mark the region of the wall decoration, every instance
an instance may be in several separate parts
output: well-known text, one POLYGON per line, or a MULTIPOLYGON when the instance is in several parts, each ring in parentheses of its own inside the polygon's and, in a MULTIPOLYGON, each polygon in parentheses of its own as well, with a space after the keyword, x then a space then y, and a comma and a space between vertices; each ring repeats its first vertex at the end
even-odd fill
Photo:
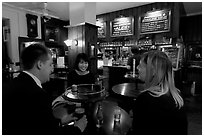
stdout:
POLYGON ((126 36, 135 34, 134 33, 134 18, 132 17, 119 17, 121 18, 117 18, 110 22, 110 29, 111 37, 126 36))
POLYGON ((173 69, 176 70, 177 70, 181 67, 182 57, 183 59, 182 54, 182 48, 181 47, 171 46, 169 47, 164 47, 163 46, 162 51, 166 53, 170 59, 172 63, 173 69))
POLYGON ((29 37, 33 37, 34 38, 38 36, 38 35, 37 20, 38 16, 29 14, 26 14, 27 22, 27 36, 29 37))
POLYGON ((170 31, 171 13, 171 11, 169 10, 155 10, 153 11, 147 12, 147 13, 139 17, 139 30, 140 34, 146 34, 157 33, 166 32, 170 31))
POLYGON ((98 26, 98 31, 97 36, 98 34, 98 38, 102 38, 106 37, 106 22, 102 20, 97 19, 99 20, 96 21, 96 25, 98 26))

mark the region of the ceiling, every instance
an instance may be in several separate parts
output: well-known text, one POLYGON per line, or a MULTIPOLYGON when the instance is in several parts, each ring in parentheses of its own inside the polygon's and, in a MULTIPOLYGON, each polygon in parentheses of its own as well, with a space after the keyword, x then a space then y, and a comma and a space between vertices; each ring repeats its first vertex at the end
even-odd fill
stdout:
MULTIPOLYGON (((135 7, 151 3, 153 2, 96 2, 96 15, 115 11, 128 8, 135 7)), ((71 2, 47 2, 47 8, 46 6, 47 12, 48 14, 53 17, 58 17, 63 20, 69 20, 69 3, 71 2)), ((44 7, 45 2, 3 2, 3 4, 11 7, 18 8, 39 14, 42 14, 44 7)), ((187 16, 199 14, 202 14, 202 2, 183 2, 185 11, 187 16)), ((75 8, 77 8, 77 3, 76 5, 75 3, 76 7, 72 7, 72 9, 75 8)))

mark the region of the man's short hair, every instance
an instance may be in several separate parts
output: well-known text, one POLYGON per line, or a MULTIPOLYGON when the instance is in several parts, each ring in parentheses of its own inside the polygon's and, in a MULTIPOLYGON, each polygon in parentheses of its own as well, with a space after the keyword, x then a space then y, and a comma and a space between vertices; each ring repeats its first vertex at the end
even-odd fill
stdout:
POLYGON ((40 60, 44 62, 44 61, 48 60, 48 54, 51 54, 51 51, 43 45, 42 45, 38 43, 34 43, 36 44, 32 44, 28 47, 23 50, 21 56, 21 60, 23 67, 24 70, 29 70, 33 68, 35 63, 40 60))

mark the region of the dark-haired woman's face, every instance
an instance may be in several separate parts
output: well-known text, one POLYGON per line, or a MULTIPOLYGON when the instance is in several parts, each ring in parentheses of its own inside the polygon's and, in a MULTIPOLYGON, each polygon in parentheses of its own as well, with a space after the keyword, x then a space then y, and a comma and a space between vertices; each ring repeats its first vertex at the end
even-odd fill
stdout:
POLYGON ((78 65, 79 70, 83 72, 87 70, 89 64, 88 63, 88 62, 81 59, 78 65))

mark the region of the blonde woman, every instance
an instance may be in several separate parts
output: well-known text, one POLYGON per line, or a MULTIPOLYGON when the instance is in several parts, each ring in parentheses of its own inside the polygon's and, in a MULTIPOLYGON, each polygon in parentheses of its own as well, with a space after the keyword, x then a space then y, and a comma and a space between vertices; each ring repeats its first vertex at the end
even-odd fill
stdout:
POLYGON ((140 63, 137 68, 139 73, 139 78, 145 82, 145 88, 136 100, 133 111, 133 134, 149 134, 156 135, 160 134, 164 135, 177 134, 187 134, 187 120, 186 115, 183 108, 184 102, 180 94, 180 92, 175 86, 174 81, 174 77, 172 68, 172 64, 168 57, 164 52, 154 50, 143 54, 141 57, 140 63))

